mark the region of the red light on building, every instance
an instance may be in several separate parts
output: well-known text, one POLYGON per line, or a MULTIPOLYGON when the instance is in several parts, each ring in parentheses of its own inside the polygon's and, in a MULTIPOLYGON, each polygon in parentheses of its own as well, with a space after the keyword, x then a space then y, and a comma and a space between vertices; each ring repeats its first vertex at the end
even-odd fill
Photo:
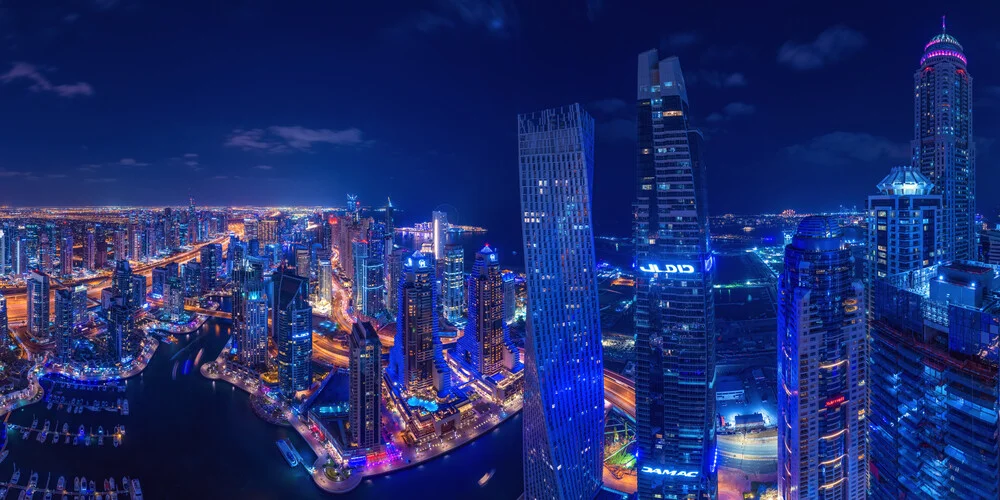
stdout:
POLYGON ((838 406, 845 402, 845 395, 839 395, 826 401, 825 406, 828 408, 838 406))

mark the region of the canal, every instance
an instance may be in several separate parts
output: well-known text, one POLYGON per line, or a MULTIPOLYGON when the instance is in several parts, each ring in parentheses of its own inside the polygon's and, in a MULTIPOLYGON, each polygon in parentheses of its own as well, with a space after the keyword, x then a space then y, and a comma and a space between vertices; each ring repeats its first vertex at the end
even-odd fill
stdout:
POLYGON ((9 423, 30 426, 36 416, 41 428, 46 418, 59 427, 65 422, 74 431, 81 425, 95 430, 102 425, 106 432, 123 423, 127 432, 120 447, 113 447, 109 438, 102 447, 47 442, 37 443, 34 433, 26 440, 13 431, 8 434, 10 454, 0 466, 0 482, 9 480, 15 463, 21 474, 20 484, 25 484, 32 470, 39 473, 39 486, 43 488, 49 473, 53 489, 59 476, 65 476, 71 488, 74 476, 85 476, 101 485, 105 478, 127 476, 140 479, 145 499, 194 498, 270 499, 275 498, 472 498, 514 500, 523 492, 522 459, 522 418, 519 414, 485 436, 430 463, 365 481, 354 491, 345 495, 329 495, 317 488, 303 467, 290 468, 281 456, 274 441, 287 437, 310 464, 315 458, 304 441, 290 428, 277 427, 259 420, 250 409, 248 395, 224 383, 210 381, 199 375, 198 364, 214 360, 229 337, 228 321, 212 318, 197 332, 175 344, 162 343, 144 373, 128 380, 125 393, 81 391, 68 395, 89 400, 124 397, 129 399, 130 416, 105 411, 70 414, 41 402, 13 412, 9 423), (478 486, 478 480, 492 469, 496 473, 484 487, 478 486))

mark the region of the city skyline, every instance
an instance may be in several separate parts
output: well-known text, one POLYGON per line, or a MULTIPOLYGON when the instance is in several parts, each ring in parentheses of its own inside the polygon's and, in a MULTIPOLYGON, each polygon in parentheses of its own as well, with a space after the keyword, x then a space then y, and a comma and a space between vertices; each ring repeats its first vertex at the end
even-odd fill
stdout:
MULTIPOLYGON (((801 7, 790 11, 798 20, 794 25, 749 8, 737 8, 715 24, 701 7, 681 7, 665 25, 655 13, 663 7, 624 6, 580 1, 567 11, 558 33, 545 33, 536 25, 559 14, 550 8, 502 0, 477 2, 466 16, 452 2, 402 9, 388 16, 373 6, 307 7, 299 19, 324 19, 341 28, 327 31, 309 20, 294 30, 317 35, 318 47, 294 52, 278 63, 274 56, 292 27, 282 19, 287 10, 269 2, 209 15, 189 27, 191 40, 176 42, 154 22, 184 17, 178 7, 155 7, 135 1, 99 2, 42 12, 8 4, 0 21, 11 27, 11 41, 0 46, 0 96, 8 103, 6 119, 19 125, 0 141, 7 153, 0 163, 4 183, 20 188, 0 193, 0 203, 10 205, 179 204, 189 191, 208 204, 293 204, 340 205, 328 192, 356 192, 369 201, 389 196, 419 214, 445 201, 461 208, 465 221, 513 228, 517 221, 482 212, 482 205, 516 208, 516 177, 505 166, 516 160, 508 125, 511 114, 562 102, 580 101, 597 118, 596 161, 595 200, 609 200, 630 194, 631 182, 615 173, 635 162, 630 86, 615 75, 629 74, 628 57, 651 46, 679 57, 692 76, 690 93, 700 105, 691 122, 706 131, 712 174, 734 178, 734 186, 717 186, 711 214, 831 210, 842 204, 860 207, 885 165, 908 164, 912 130, 905 93, 925 40, 939 32, 940 15, 949 14, 949 32, 965 44, 977 82, 974 101, 993 110, 1000 75, 985 63, 996 50, 996 38, 980 20, 993 10, 944 12, 938 6, 910 6, 906 23, 884 23, 900 15, 888 6, 867 6, 862 17, 848 3, 822 13, 801 7), (410 85, 401 89, 413 104, 403 109, 356 94, 332 68, 316 68, 317 50, 342 46, 349 39, 372 57, 401 50, 410 85), (468 141, 449 140, 467 117, 447 108, 430 113, 419 103, 501 87, 518 89, 485 104, 475 118, 483 133, 468 141), (786 175, 800 169, 813 184, 839 173, 835 187, 814 197, 796 193, 786 175), (447 194, 432 203, 415 194, 430 186, 432 169, 443 169, 447 194), (144 26, 150 35, 125 54, 109 50, 120 38, 134 35, 132 26, 144 26), (496 175, 497 190, 461 171, 474 159, 496 175), (175 59, 184 50, 183 77, 152 70, 162 58, 175 59), (291 76, 294 83, 242 79, 266 68, 291 76), (490 54, 490 64, 473 60, 473 71, 455 71, 471 50, 490 54), (544 68, 543 61, 565 56, 568 32, 579 46, 558 67, 544 68), (252 69, 239 43, 261 50, 261 69, 252 69), (748 200, 735 186, 756 185, 765 195, 748 200), (386 184, 370 184, 361 172, 379 172, 386 184), (95 126, 107 135, 88 132, 80 126, 99 119, 95 126), (797 111, 822 104, 820 111, 801 118, 797 111), (374 120, 392 109, 393 126, 374 120), (209 80, 237 91, 224 97, 209 80), (139 119, 144 111, 159 117, 153 125, 139 119), (229 145, 236 130, 254 131, 229 145), (210 49, 193 55, 190 45, 197 42, 210 49), (221 35, 238 42, 230 47, 217 42, 221 35), (290 90, 302 97, 288 102, 282 98, 290 90), (86 189, 74 190, 72 179, 84 181, 86 189), (490 204, 482 204, 475 193, 487 193, 490 204), (112 68, 135 68, 127 77, 112 68), (45 151, 33 146, 46 137, 45 151), (128 179, 156 180, 154 186, 128 179), (446 74, 445 85, 430 85, 446 74), (340 26, 345 15, 357 21, 340 26)), ((1000 127, 993 112, 977 114, 978 162, 995 163, 990 139, 1000 127)), ((368 61, 336 52, 332 60, 362 82, 391 79, 368 61)), ((630 215, 620 204, 597 202, 594 225, 599 233, 610 232, 630 215)), ((991 215, 1000 199, 983 192, 979 211, 991 215)), ((1000 181, 990 169, 981 168, 980 187, 1000 181)))

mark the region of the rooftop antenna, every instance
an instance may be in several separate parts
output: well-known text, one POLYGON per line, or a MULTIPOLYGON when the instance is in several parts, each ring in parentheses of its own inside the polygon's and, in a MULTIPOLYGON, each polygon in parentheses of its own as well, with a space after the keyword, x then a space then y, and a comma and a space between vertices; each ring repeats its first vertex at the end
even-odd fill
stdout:
POLYGON ((943 15, 941 18, 942 34, 945 34, 946 32, 946 16, 943 15))

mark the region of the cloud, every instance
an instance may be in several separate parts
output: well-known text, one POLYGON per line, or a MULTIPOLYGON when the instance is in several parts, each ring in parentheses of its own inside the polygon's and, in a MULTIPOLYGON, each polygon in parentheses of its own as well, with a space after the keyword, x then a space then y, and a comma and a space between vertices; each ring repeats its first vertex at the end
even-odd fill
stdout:
POLYGON ((253 168, 260 170, 269 171, 273 169, 273 167, 269 165, 257 165, 257 166, 253 168))
POLYGON ((842 166, 860 162, 869 163, 908 159, 911 155, 911 146, 907 143, 897 143, 883 137, 876 136, 866 133, 857 133, 836 131, 812 139, 806 143, 789 146, 783 150, 784 154, 793 160, 827 166, 842 166))
POLYGON ((104 177, 102 178, 90 178, 84 179, 84 182, 89 183, 110 183, 117 182, 117 178, 104 177))
MULTIPOLYGON (((517 33, 518 17, 513 0, 435 0, 429 9, 422 10, 387 29, 386 33, 397 38, 407 36, 414 32, 430 34, 462 28, 485 32, 490 35, 503 38, 511 36, 517 33)), ((588 16, 596 14, 600 7, 600 0, 585 0, 588 16)))
POLYGON ((248 151, 256 150, 277 153, 287 151, 291 148, 302 151, 311 149, 313 145, 319 143, 340 146, 359 146, 371 144, 371 140, 365 140, 361 130, 354 127, 341 130, 321 129, 312 129, 300 126, 274 126, 264 129, 259 128, 246 130, 236 129, 230 134, 225 143, 226 146, 235 147, 248 151))
POLYGON ((91 85, 85 82, 80 82, 69 84, 54 84, 42 74, 36 66, 25 62, 15 62, 7 73, 0 75, 0 82, 7 84, 15 81, 26 80, 32 83, 29 89, 35 92, 51 92, 63 97, 71 98, 78 96, 88 96, 93 95, 94 91, 91 85))
POLYGON ((823 31, 812 43, 801 43, 790 41, 785 42, 779 49, 777 59, 778 63, 800 71, 819 69, 843 59, 857 52, 867 44, 867 39, 859 32, 842 25, 837 25, 823 31))
POLYGON ((119 166, 148 166, 150 163, 140 162, 132 158, 122 158, 118 163, 119 166))
POLYGON ((679 32, 677 33, 673 33, 667 36, 662 40, 661 44, 665 49, 677 51, 693 46, 700 42, 701 36, 694 32, 679 32))
POLYGON ((697 72, 693 72, 687 76, 686 80, 689 85, 696 85, 704 83, 714 88, 724 88, 745 87, 748 83, 744 74, 739 72, 729 73, 712 70, 702 70, 697 72))
POLYGON ((723 107, 722 112, 713 112, 705 119, 710 122, 716 122, 726 121, 739 116, 747 116, 755 113, 756 109, 754 105, 742 102, 731 102, 723 107))
POLYGON ((30 174, 28 172, 8 170, 0 167, 0 178, 6 178, 13 177, 26 176, 30 174))

